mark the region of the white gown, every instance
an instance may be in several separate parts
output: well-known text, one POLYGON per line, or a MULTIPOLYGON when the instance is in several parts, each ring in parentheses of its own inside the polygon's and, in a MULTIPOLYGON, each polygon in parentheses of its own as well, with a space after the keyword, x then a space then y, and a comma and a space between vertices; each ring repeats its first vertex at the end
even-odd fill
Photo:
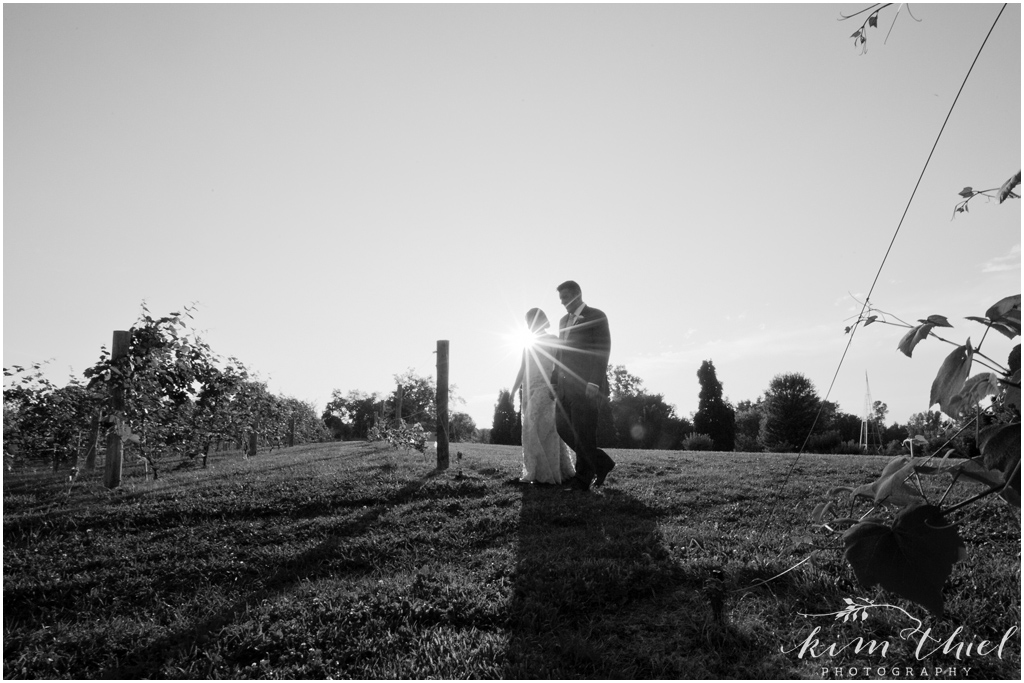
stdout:
POLYGON ((542 335, 525 353, 525 365, 523 383, 522 429, 523 467, 521 478, 522 482, 558 484, 567 481, 575 475, 575 455, 558 436, 555 424, 555 402, 548 387, 554 364, 552 356, 557 338, 550 335, 542 335))

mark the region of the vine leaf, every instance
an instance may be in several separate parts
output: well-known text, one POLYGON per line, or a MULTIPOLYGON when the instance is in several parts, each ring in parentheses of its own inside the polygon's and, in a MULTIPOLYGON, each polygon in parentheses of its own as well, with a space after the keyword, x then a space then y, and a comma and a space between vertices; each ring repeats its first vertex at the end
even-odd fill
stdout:
POLYGON ((944 361, 931 387, 929 406, 939 404, 941 412, 951 416, 955 415, 962 402, 960 394, 968 377, 973 358, 973 351, 969 338, 965 345, 957 347, 944 361))
POLYGON ((898 345, 898 350, 902 352, 908 357, 912 357, 912 353, 917 344, 926 338, 935 324, 926 322, 911 329, 901 340, 898 345))
POLYGON ((999 199, 999 203, 1003 203, 1006 199, 1011 197, 1016 198, 1020 197, 1013 191, 1021 182, 1021 171, 1019 170, 1016 174, 1005 182, 1000 188, 998 197, 999 199))
POLYGON ((996 488, 1005 484, 1005 479, 999 471, 986 467, 980 457, 963 460, 958 460, 954 464, 932 465, 920 465, 915 468, 919 474, 930 475, 948 474, 965 478, 982 484, 990 488, 996 488))
POLYGON ((1020 333, 1012 327, 1003 323, 997 323, 985 317, 967 316, 966 319, 975 322, 977 322, 997 331, 1007 337, 1013 339, 1020 333))
POLYGON ((1021 345, 1018 343, 1010 353, 1007 361, 1009 372, 1000 380, 1004 387, 1004 404, 1014 407, 1019 411, 1021 406, 1020 390, 1021 374, 1020 353, 1021 355, 1021 345))
POLYGON ((955 524, 947 525, 940 509, 931 505, 919 505, 902 510, 895 518, 892 527, 874 522, 863 522, 844 533, 845 557, 853 568, 859 582, 868 588, 878 585, 927 608, 933 614, 942 615, 944 606, 942 589, 956 562, 965 558, 966 551, 955 524))
POLYGON ((966 186, 958 195, 965 198, 973 197, 975 193, 972 187, 966 186))
POLYGON ((1011 339, 1021 334, 1021 294, 1006 297, 989 308, 986 312, 986 317, 996 329, 1011 339))
POLYGON ((960 396, 965 405, 976 405, 989 396, 998 395, 1000 388, 997 374, 990 372, 984 372, 976 375, 967 380, 960 392, 960 396))
POLYGON ((916 505, 923 500, 920 494, 905 483, 906 479, 914 473, 914 466, 912 460, 906 456, 898 456, 887 463, 878 479, 871 483, 859 486, 851 493, 855 497, 864 497, 872 499, 875 505, 883 505, 888 504, 902 506, 916 505))
POLYGON ((950 324, 945 316, 934 314, 936 315, 930 315, 926 320, 919 320, 919 322, 932 325, 938 327, 945 327, 952 328, 952 325, 950 324))
POLYGON ((1014 374, 1009 377, 1007 381, 1013 384, 1007 384, 1005 388, 1004 401, 1007 405, 1016 408, 1019 412, 1021 408, 1021 394, 1020 390, 1021 376, 1021 371, 1017 370, 1014 374))
MULTIPOLYGON (((1020 422, 1006 425, 994 425, 981 430, 978 441, 979 448, 982 452, 982 461, 985 467, 1001 472, 1008 483, 1007 488, 1012 489, 1011 495, 1016 495, 1016 506, 1020 506, 1020 470, 1021 448, 1021 433, 1020 422)), ((1014 502, 1011 498, 1003 495, 1008 502, 1014 502)))

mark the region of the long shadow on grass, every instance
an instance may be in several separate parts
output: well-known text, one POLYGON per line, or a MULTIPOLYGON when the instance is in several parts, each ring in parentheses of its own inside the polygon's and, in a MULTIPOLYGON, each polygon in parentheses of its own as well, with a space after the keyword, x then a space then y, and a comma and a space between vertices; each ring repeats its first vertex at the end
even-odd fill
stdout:
POLYGON ((334 529, 334 533, 310 549, 274 566, 265 567, 259 572, 262 578, 258 587, 206 619, 157 639, 146 647, 134 650, 118 665, 102 672, 98 677, 102 679, 133 679, 161 677, 163 664, 180 658, 211 638, 224 627, 257 606, 264 600, 273 600, 275 596, 286 593, 303 581, 336 575, 344 571, 370 571, 373 565, 363 556, 347 556, 343 553, 345 538, 358 535, 390 510, 391 506, 408 500, 429 481, 441 473, 437 469, 419 478, 406 483, 385 500, 334 529))
POLYGON ((525 485, 523 489, 514 592, 510 609, 510 633, 504 678, 529 679, 564 678, 718 678, 758 668, 763 657, 742 633, 715 618, 707 590, 709 567, 682 566, 667 551, 657 523, 660 513, 626 492, 611 487, 595 493, 568 492, 560 489, 525 485))
POLYGON ((620 677, 602 669, 596 646, 586 635, 591 623, 636 601, 648 600, 675 585, 677 579, 670 565, 652 561, 663 553, 655 513, 634 497, 612 489, 588 494, 554 488, 525 485, 523 489, 513 603, 511 608, 512 632, 509 645, 507 678, 541 678, 586 675, 615 678, 620 677))

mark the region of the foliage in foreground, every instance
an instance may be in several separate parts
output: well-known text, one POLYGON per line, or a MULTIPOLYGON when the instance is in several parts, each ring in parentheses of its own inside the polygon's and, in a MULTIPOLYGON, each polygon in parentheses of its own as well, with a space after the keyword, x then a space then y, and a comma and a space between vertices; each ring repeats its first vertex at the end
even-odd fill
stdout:
POLYGON ((875 481, 854 488, 839 486, 829 492, 851 494, 849 508, 841 501, 833 511, 833 502, 824 503, 814 510, 813 521, 819 529, 842 534, 846 558, 864 585, 880 585, 941 615, 944 607, 942 589, 956 562, 963 560, 966 550, 952 513, 995 494, 1015 509, 1016 518, 1011 522, 1019 532, 1021 494, 1020 343, 1009 352, 1005 366, 981 352, 990 331, 1013 341, 1021 335, 1021 294, 1003 298, 988 308, 984 316, 967 318, 985 327, 981 342, 974 346, 969 337, 962 346, 938 336, 934 328, 953 328, 945 316, 934 314, 914 325, 890 322, 882 311, 863 314, 854 325, 868 325, 879 321, 909 328, 899 343, 899 350, 910 358, 916 345, 931 337, 955 346, 940 367, 931 387, 929 402, 953 417, 975 416, 967 424, 977 423, 977 456, 943 447, 943 458, 897 457, 889 462, 875 481), (982 490, 959 500, 950 495, 959 483, 981 484, 982 490), (921 479, 941 475, 945 489, 924 483, 921 479), (868 500, 868 510, 856 510, 859 501, 868 500), (971 375, 973 365, 980 365, 984 371, 971 375), (950 455, 969 459, 949 462, 950 455))
MULTIPOLYGON (((809 498, 837 478, 853 483, 878 470, 879 458, 760 455, 614 451, 619 464, 603 491, 588 496, 514 483, 520 467, 516 448, 459 443, 461 472, 433 472, 419 457, 376 445, 351 443, 294 448, 255 460, 215 453, 210 469, 173 472, 155 482, 129 476, 121 488, 110 492, 94 481, 66 482, 45 474, 8 473, 4 493, 4 677, 11 678, 648 678, 820 678, 822 667, 916 664, 903 634, 910 613, 944 636, 962 626, 960 640, 998 640, 1020 617, 1019 533, 1007 533, 1006 508, 986 503, 967 509, 968 559, 954 568, 945 619, 933 618, 906 602, 907 612, 881 608, 855 623, 813 616, 834 613, 851 597, 883 605, 887 594, 860 589, 836 552, 807 560, 788 552, 791 529, 806 517, 809 498), (815 626, 823 646, 860 637, 893 643, 886 660, 868 652, 799 653, 815 626), (799 475, 781 489, 792 465, 799 475)), ((970 677, 1013 678, 1020 672, 1019 637, 1000 656, 972 657, 970 677)), ((927 659, 928 671, 966 663, 940 651, 927 659)))

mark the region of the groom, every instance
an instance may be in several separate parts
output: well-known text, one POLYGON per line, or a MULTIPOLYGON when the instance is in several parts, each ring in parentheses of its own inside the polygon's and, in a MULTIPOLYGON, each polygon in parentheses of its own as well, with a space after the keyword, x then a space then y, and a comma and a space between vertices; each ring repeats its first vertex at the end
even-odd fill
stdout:
POLYGON ((570 279, 557 287, 560 299, 568 314, 562 317, 559 324, 559 344, 555 354, 555 366, 551 377, 556 399, 556 428, 561 439, 576 452, 576 475, 570 482, 570 487, 587 492, 592 484, 600 487, 615 464, 605 452, 597 447, 599 409, 609 392, 607 373, 611 342, 608 320, 603 312, 583 303, 580 286, 570 279))

